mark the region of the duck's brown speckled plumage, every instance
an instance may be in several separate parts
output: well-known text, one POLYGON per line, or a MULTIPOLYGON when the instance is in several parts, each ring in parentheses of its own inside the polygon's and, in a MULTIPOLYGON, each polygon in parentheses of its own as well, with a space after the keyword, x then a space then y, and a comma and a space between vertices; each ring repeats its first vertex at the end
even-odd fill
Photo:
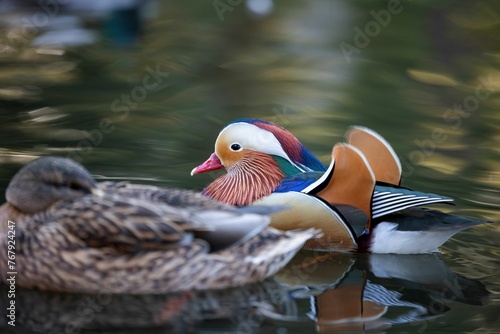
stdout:
MULTIPOLYGON (((23 287, 59 291, 82 292, 139 293, 157 293, 236 286, 259 281, 273 274, 288 262, 305 241, 316 234, 314 230, 282 232, 266 227, 267 217, 255 214, 247 214, 188 191, 162 189, 150 186, 135 185, 124 183, 95 183, 83 167, 69 160, 60 158, 40 158, 37 179, 42 181, 46 178, 45 173, 52 173, 58 169, 79 169, 78 178, 85 176, 89 189, 74 188, 82 195, 70 197, 67 201, 66 189, 62 192, 64 196, 45 209, 34 213, 23 213, 22 202, 15 207, 7 202, 0 209, 0 270, 3 280, 7 280, 7 242, 8 220, 14 221, 16 226, 16 284, 23 287), (211 253, 209 242, 198 237, 198 232, 214 229, 213 224, 225 221, 237 224, 241 220, 263 226, 259 231, 249 239, 211 253)), ((51 186, 56 193, 73 182, 64 177, 51 186)), ((23 182, 9 186, 18 189, 23 182)), ((48 195, 42 193, 32 197, 48 195)))

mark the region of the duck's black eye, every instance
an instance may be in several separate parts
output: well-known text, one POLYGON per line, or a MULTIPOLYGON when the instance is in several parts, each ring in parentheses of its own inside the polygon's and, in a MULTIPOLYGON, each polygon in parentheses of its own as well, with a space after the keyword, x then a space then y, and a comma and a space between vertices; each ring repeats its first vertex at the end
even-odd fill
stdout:
POLYGON ((242 149, 241 145, 237 143, 234 143, 230 146, 231 150, 236 151, 238 151, 242 149))
POLYGON ((66 186, 75 191, 78 191, 86 193, 90 193, 89 189, 88 189, 82 185, 78 183, 73 182, 69 182, 66 186))

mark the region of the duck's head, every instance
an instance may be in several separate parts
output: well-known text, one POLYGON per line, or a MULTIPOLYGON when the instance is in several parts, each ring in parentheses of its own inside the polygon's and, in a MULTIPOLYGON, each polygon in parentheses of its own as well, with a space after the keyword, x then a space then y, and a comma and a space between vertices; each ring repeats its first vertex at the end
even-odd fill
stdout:
MULTIPOLYGON (((215 152, 203 163, 192 170, 191 175, 207 172, 219 169, 226 168, 228 171, 233 168, 243 167, 243 164, 250 164, 263 154, 272 157, 286 169, 292 169, 289 173, 315 170, 318 171, 325 171, 324 165, 305 148, 296 137, 284 128, 273 123, 257 119, 239 119, 226 126, 220 133, 216 140, 215 147, 215 152)), ((287 170, 284 174, 288 174, 287 170)))
POLYGON ((305 148, 296 137, 283 128, 270 122, 256 119, 241 119, 228 124, 220 133, 215 144, 215 152, 202 164, 192 170, 191 175, 202 173, 225 168, 228 174, 216 180, 205 189, 203 193, 217 200, 234 205, 247 205, 258 199, 271 193, 278 187, 284 177, 307 171, 316 170, 321 171, 325 170, 324 165, 305 148))
POLYGON ((32 214, 46 210, 55 203, 61 200, 72 200, 90 194, 101 194, 97 186, 95 181, 87 170, 79 164, 71 160, 58 157, 41 157, 29 163, 21 168, 14 176, 7 187, 6 194, 7 202, 21 212, 28 214, 32 214))

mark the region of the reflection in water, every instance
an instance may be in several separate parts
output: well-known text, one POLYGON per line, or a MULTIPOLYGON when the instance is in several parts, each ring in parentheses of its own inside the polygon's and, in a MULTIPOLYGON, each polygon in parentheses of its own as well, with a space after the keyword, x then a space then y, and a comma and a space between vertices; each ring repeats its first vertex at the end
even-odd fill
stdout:
MULTIPOLYGON (((213 321, 225 318, 224 327, 235 332, 253 325, 254 319, 260 318, 255 314, 254 303, 264 305, 278 314, 293 314, 295 307, 292 300, 287 295, 287 291, 271 280, 257 284, 249 285, 242 288, 213 291, 206 291, 159 295, 112 295, 105 292, 94 294, 67 294, 18 289, 16 293, 16 329, 22 328, 37 331, 55 333, 76 333, 86 329, 93 333, 102 330, 118 330, 122 333, 141 333, 145 328, 152 329, 170 328, 178 332, 193 332, 202 321, 213 321)), ((1 286, 1 308, 7 307, 6 286, 1 286)))
POLYGON ((311 311, 308 315, 316 322, 316 328, 318 332, 333 331, 383 330, 397 324, 409 324, 439 317, 450 310, 455 302, 472 305, 484 305, 489 302, 490 294, 480 281, 468 279, 453 272, 434 254, 415 255, 369 254, 356 256, 341 254, 331 254, 315 255, 304 252, 295 257, 293 261, 275 277, 278 281, 288 287, 296 298, 311 298, 311 311))
MULTIPOLYGON (((38 331, 76 333, 83 329, 95 331, 119 329, 125 333, 137 333, 146 328, 170 328, 180 332, 193 331, 208 327, 227 332, 251 332, 269 326, 275 330, 290 322, 310 327, 312 318, 318 332, 336 331, 381 330, 399 324, 413 323, 440 317, 454 308, 457 304, 484 305, 489 301, 490 294, 479 281, 468 279, 453 272, 434 254, 422 255, 383 255, 319 254, 311 252, 302 252, 284 269, 276 277, 276 282, 268 281, 235 289, 215 291, 189 292, 165 295, 112 295, 104 292, 92 295, 54 293, 19 289, 16 293, 17 327, 38 331), (310 310, 303 308, 310 299, 310 310)), ((2 286, 0 308, 5 309, 8 303, 6 286, 2 286)))

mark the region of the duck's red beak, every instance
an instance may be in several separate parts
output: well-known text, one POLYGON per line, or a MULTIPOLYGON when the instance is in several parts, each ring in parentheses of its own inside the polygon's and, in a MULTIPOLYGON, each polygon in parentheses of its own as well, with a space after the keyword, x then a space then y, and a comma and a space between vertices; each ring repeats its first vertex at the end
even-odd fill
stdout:
POLYGON ((203 173, 207 172, 224 168, 224 167, 221 162, 217 155, 213 152, 210 157, 204 162, 198 166, 194 168, 191 172, 191 175, 203 173))

